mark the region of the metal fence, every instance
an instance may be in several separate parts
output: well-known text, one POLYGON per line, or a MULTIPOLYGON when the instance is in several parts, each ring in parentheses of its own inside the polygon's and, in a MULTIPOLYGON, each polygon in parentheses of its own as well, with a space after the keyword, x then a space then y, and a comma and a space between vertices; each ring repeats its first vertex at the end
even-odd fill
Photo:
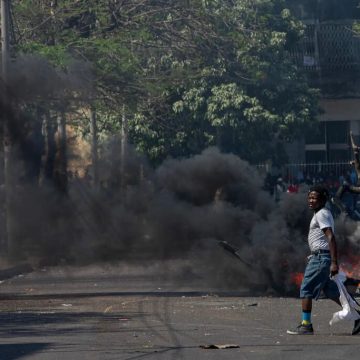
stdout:
MULTIPOLYGON (((315 177, 321 178, 325 180, 329 178, 338 180, 341 176, 345 176, 349 175, 353 168, 350 162, 335 162, 329 163, 319 162, 317 163, 300 163, 286 164, 281 167, 275 175, 278 175, 289 181, 300 180, 302 176, 304 180, 308 177, 312 179, 315 177)), ((268 165, 261 164, 263 165, 257 165, 258 170, 263 174, 270 173, 275 173, 268 165)))
POLYGON ((308 176, 315 177, 322 177, 325 181, 327 177, 328 178, 333 178, 338 179, 342 176, 347 176, 352 169, 352 165, 348 162, 324 163, 321 162, 317 163, 295 164, 286 164, 284 168, 284 172, 283 176, 285 176, 289 179, 297 179, 302 173, 304 177, 308 176))

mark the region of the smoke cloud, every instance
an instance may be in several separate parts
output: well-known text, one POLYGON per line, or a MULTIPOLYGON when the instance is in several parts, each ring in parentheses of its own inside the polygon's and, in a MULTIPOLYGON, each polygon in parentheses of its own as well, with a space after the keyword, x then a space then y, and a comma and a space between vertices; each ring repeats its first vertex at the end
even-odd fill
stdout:
POLYGON ((50 63, 43 58, 32 55, 23 55, 18 57, 10 63, 8 74, 7 84, 8 92, 11 98, 23 103, 36 100, 43 101, 62 102, 66 101, 69 94, 73 97, 74 91, 80 96, 88 98, 92 90, 93 78, 90 65, 83 62, 73 61, 68 64, 66 72, 55 69, 50 63))
MULTIPOLYGON (((187 259, 186 271, 191 275, 201 273, 205 282, 210 285, 230 289, 239 287, 285 294, 297 291, 292 278, 293 274, 303 270, 308 249, 306 239, 311 214, 307 210, 305 193, 286 194, 278 204, 262 189, 263 181, 257 170, 235 155, 221 153, 217 148, 209 148, 202 153, 187 159, 168 160, 154 170, 145 161, 129 148, 124 166, 120 166, 119 141, 113 141, 100 159, 101 179, 101 190, 93 188, 91 178, 73 176, 69 182, 69 190, 66 195, 59 193, 55 186, 22 180, 18 182, 12 206, 17 226, 12 235, 14 252, 19 259, 31 259, 41 264, 56 264, 64 261, 70 264, 89 264, 106 262, 143 261, 158 262, 171 259, 187 259), (234 257, 219 246, 219 241, 226 241, 237 248, 242 261, 234 257)), ((77 77, 60 74, 38 59, 20 60, 17 65, 19 70, 10 78, 10 92, 23 102, 39 97, 45 99, 50 96, 62 96, 82 84, 87 88, 91 88, 84 75, 77 77)), ((18 156, 31 169, 43 148, 37 146, 41 139, 27 139, 28 144, 18 156)), ((354 222, 339 226, 341 243, 359 247, 358 237, 359 227, 354 222)), ((17 124, 28 124, 27 116, 11 107, 3 115, 17 120, 17 124)), ((18 131, 16 135, 18 143, 23 144, 28 132, 18 131)), ((19 165, 18 179, 23 171, 19 165)))

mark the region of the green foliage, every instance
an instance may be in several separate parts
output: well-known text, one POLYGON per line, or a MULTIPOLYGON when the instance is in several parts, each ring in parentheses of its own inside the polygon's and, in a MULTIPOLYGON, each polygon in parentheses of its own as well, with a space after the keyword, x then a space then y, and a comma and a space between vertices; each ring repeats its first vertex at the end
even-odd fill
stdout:
POLYGON ((282 0, 194 0, 190 1, 160 0, 87 1, 81 0, 58 1, 51 7, 49 1, 15 0, 12 5, 17 27, 17 51, 42 55, 56 66, 66 69, 74 58, 92 66, 96 93, 96 106, 99 114, 103 135, 117 133, 124 103, 129 121, 130 139, 139 150, 147 154, 155 164, 170 156, 185 156, 199 152, 209 145, 218 145, 222 150, 234 152, 253 162, 260 162, 272 157, 277 158, 282 144, 301 134, 315 119, 317 114, 317 92, 309 88, 302 72, 291 61, 289 51, 303 35, 303 25, 292 16, 282 0))
MULTIPOLYGON (((195 153, 210 145, 218 145, 222 150, 234 152, 253 162, 263 161, 270 157, 278 160, 282 144, 299 136, 316 119, 318 94, 315 90, 308 87, 305 76, 290 60, 289 50, 303 35, 303 25, 291 16, 289 10, 283 8, 280 1, 246 1, 238 0, 228 5, 224 2, 208 2, 205 17, 217 36, 209 47, 203 47, 196 57, 196 75, 180 87, 170 89, 163 101, 170 105, 167 116, 166 127, 157 118, 147 117, 146 127, 154 134, 164 145, 164 155, 181 156, 191 153, 195 153)), ((188 61, 193 65, 195 59, 189 56, 188 61)), ((148 151, 144 144, 140 144, 143 150, 148 151)), ((203 43, 208 39, 205 35, 203 43)))
POLYGON ((353 26, 353 30, 359 37, 360 35, 360 23, 359 21, 355 21, 357 22, 354 22, 353 26))
POLYGON ((69 53, 67 49, 64 45, 59 45, 49 46, 35 41, 33 42, 24 44, 21 49, 22 52, 32 54, 36 54, 47 59, 53 65, 60 68, 65 69, 69 63, 73 60, 69 53))

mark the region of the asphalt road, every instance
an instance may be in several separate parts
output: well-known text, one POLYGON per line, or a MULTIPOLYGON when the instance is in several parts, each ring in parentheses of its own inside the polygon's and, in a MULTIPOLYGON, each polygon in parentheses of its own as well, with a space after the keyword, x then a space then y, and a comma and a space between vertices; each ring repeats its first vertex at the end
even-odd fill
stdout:
POLYGON ((336 305, 327 300, 321 300, 315 303, 313 313, 315 336, 292 336, 286 334, 286 329, 297 324, 300 314, 300 303, 296 298, 262 297, 252 297, 240 288, 235 292, 207 289, 202 279, 186 279, 182 276, 170 278, 166 276, 166 267, 158 266, 143 268, 125 266, 93 267, 83 268, 62 267, 43 269, 4 280, 0 283, 0 359, 62 360, 95 359, 142 359, 146 360, 161 359, 287 359, 357 359, 360 352, 360 336, 351 336, 352 323, 347 322, 337 323, 331 328, 328 324, 333 312, 338 310, 336 305), (238 347, 224 349, 205 349, 201 346, 214 345, 234 345, 238 347))

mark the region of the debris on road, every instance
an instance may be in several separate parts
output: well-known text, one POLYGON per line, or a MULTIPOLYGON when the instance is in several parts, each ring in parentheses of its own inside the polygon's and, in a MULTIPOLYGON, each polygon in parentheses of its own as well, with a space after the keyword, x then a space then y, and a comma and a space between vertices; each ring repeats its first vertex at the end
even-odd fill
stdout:
POLYGON ((111 305, 107 307, 104 311, 104 313, 108 313, 112 310, 113 306, 111 305))
POLYGON ((240 348, 240 346, 236 344, 210 344, 208 345, 200 345, 200 348, 205 349, 225 349, 236 348, 240 348))

